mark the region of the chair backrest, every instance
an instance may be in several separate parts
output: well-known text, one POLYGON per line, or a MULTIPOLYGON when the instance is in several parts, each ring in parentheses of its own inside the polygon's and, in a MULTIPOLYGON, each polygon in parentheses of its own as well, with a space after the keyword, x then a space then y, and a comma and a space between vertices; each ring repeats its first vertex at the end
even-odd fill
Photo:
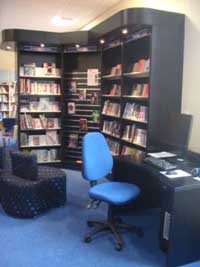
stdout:
POLYGON ((24 154, 19 152, 15 152, 11 151, 10 153, 12 166, 12 173, 15 175, 28 180, 37 180, 38 172, 37 159, 36 155, 32 155, 24 154))
POLYGON ((112 169, 113 165, 113 159, 111 154, 107 143, 106 140, 102 134, 98 132, 93 132, 85 135, 83 139, 82 153, 83 167, 82 173, 84 178, 91 181, 97 180, 104 177, 110 173, 112 169))

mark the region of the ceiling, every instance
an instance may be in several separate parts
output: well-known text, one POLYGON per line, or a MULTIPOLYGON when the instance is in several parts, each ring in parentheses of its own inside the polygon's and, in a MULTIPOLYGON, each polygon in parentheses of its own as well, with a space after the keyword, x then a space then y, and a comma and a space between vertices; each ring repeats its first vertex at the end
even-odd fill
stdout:
POLYGON ((0 30, 7 29, 26 29, 46 31, 50 31, 61 32, 79 30, 112 7, 122 1, 116 0, 42 0, 0 0, 0 30), (60 16, 66 18, 72 18, 77 20, 73 25, 67 26, 57 26, 53 25, 51 21, 54 16, 60 16))

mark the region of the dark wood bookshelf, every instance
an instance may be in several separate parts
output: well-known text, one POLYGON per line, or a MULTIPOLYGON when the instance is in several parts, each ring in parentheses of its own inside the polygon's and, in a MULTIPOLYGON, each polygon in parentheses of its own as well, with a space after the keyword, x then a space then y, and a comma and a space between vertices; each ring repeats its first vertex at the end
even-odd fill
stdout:
POLYGON ((37 154, 39 163, 43 164, 48 163, 58 163, 62 161, 60 149, 62 145, 61 135, 62 129, 61 119, 62 115, 61 110, 50 110, 49 107, 53 102, 58 104, 61 107, 62 90, 61 85, 61 46, 47 47, 42 48, 38 45, 34 44, 35 45, 20 44, 18 50, 18 117, 18 141, 20 150, 37 154), (54 128, 42 127, 38 128, 36 127, 32 128, 28 127, 25 128, 21 127, 20 120, 23 120, 27 123, 34 123, 35 119, 39 121, 41 115, 44 116, 48 120, 60 120, 60 126, 54 128), (57 135, 59 142, 55 144, 46 144, 34 145, 29 141, 29 137, 33 138, 47 138, 45 134, 50 133, 57 135), (29 110, 23 110, 23 105, 28 105, 32 103, 37 103, 38 107, 38 110, 31 110, 29 105, 29 110), (39 104, 45 99, 50 102, 46 105, 47 109, 39 110, 39 104), (48 90, 56 90, 51 88, 56 83, 56 89, 60 88, 60 92, 53 93, 45 89, 48 85, 48 90), (20 143, 23 134, 25 134, 28 142, 26 145, 20 143), (47 68, 43 67, 45 62, 51 69, 52 73, 46 75, 47 68), (33 74, 25 73, 29 67, 33 74), (31 116, 31 122, 28 120, 27 116, 31 116), (51 158, 53 152, 55 153, 55 157, 51 158), (33 90, 39 90, 37 93, 33 90), (56 74, 59 70, 59 75, 56 74), (31 70, 31 64, 33 65, 31 70))

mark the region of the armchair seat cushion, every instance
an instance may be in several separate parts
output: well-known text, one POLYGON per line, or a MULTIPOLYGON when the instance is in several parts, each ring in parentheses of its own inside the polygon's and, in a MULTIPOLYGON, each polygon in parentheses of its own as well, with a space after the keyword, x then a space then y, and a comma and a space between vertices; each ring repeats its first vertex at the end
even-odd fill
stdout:
POLYGON ((140 191, 139 187, 133 184, 128 183, 114 182, 108 182, 100 184, 99 184, 91 188, 89 192, 90 197, 98 200, 106 202, 112 205, 123 205, 131 201, 139 195, 140 191))

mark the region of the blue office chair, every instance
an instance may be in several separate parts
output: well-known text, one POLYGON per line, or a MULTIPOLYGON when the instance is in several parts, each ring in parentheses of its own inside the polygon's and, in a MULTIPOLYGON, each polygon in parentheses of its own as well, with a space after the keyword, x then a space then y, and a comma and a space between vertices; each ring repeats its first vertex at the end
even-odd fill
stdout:
MULTIPOLYGON (((122 223, 121 219, 114 217, 112 207, 116 206, 120 206, 128 203, 134 200, 140 193, 140 189, 135 185, 129 183, 121 182, 104 182, 96 185, 90 188, 89 196, 93 199, 105 202, 109 204, 108 215, 106 222, 96 221, 88 221, 88 226, 92 226, 96 224, 97 227, 85 235, 84 242, 90 242, 92 236, 101 231, 105 230, 109 230, 113 233, 115 240, 115 246, 116 250, 121 250, 123 247, 123 242, 116 228, 124 228, 130 230, 134 232, 139 236, 143 236, 143 231, 138 227, 122 223)), ((113 159, 106 141, 104 137, 101 133, 97 132, 92 132, 94 133, 89 133, 84 136, 83 141, 82 159, 83 161, 83 169, 82 173, 84 178, 89 181, 96 181, 101 178, 105 177, 111 172, 113 165, 113 159)))

